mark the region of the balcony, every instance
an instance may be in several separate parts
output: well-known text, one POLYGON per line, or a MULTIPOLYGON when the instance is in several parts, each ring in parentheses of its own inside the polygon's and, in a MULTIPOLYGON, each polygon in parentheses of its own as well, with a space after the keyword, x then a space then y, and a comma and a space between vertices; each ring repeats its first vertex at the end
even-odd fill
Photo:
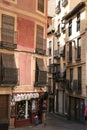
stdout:
POLYGON ((7 29, 3 29, 2 27, 1 32, 1 37, 0 46, 1 48, 10 49, 16 49, 17 47, 17 32, 7 29))
POLYGON ((0 85, 3 86, 3 85, 8 86, 14 86, 18 84, 18 69, 14 68, 4 68, 4 67, 0 69, 0 73, 1 71, 0 76, 0 85))
POLYGON ((60 59, 60 55, 58 50, 55 50, 54 53, 54 58, 56 59, 60 59))
POLYGON ((62 72, 58 71, 60 72, 55 72, 54 76, 54 80, 57 82, 60 82, 65 81, 66 77, 66 71, 62 72))
POLYGON ((68 0, 63 0, 62 5, 64 7, 68 4, 68 0))
POLYGON ((59 37, 61 35, 60 30, 59 32, 58 30, 54 33, 55 37, 59 37))
POLYGON ((53 64, 50 64, 48 67, 48 73, 52 73, 51 74, 54 72, 53 68, 53 64))
POLYGON ((47 34, 49 34, 53 32, 54 32, 54 29, 51 23, 47 29, 47 34))
POLYGON ((78 80, 73 80, 71 83, 70 80, 66 80, 66 90, 70 93, 75 93, 77 96, 77 94, 81 94, 82 92, 82 87, 79 81, 78 83, 78 80))
POLYGON ((71 53, 67 52, 67 62, 68 64, 72 63, 72 53, 70 52, 71 53))

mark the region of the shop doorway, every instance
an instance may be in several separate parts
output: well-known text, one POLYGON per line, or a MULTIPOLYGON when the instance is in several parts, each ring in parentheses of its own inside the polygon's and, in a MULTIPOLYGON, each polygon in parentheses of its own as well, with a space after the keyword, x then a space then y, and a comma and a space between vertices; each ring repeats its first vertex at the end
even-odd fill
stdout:
POLYGON ((84 121, 85 117, 84 116, 84 112, 85 106, 84 99, 80 98, 72 97, 70 95, 69 100, 69 115, 70 119, 82 121, 84 121))
POLYGON ((8 110, 9 104, 9 95, 0 95, 0 119, 8 119, 8 112, 9 108, 8 110))

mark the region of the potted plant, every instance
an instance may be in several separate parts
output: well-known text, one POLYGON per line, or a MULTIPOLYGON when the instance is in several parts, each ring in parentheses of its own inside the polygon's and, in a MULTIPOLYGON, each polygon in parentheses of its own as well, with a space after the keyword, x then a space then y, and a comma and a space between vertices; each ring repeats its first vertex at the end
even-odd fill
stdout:
POLYGON ((8 124, 9 126, 8 119, 6 118, 2 118, 4 119, 0 119, 0 130, 8 130, 8 124))

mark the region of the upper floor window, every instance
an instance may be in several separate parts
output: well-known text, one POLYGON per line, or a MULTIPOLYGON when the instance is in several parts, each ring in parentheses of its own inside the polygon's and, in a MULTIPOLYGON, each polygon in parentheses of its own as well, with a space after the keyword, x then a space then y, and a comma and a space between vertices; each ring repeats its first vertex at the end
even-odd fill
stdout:
POLYGON ((73 90, 73 69, 71 67, 70 72, 70 90, 73 90))
POLYGON ((62 6, 64 7, 68 4, 68 0, 62 0, 62 6))
POLYGON ((60 33, 60 24, 58 24, 58 28, 57 32, 60 33))
POLYGON ((77 41, 77 59, 81 59, 81 38, 78 38, 77 41))
POLYGON ((51 48, 52 44, 51 46, 52 42, 53 41, 49 41, 49 43, 48 54, 51 55, 51 48))
POLYGON ((82 86, 82 67, 78 67, 78 90, 81 94, 82 86))
POLYGON ((1 23, 2 21, 1 28, 1 39, 2 43, 1 41, 1 46, 6 47, 4 48, 8 48, 15 49, 17 46, 17 32, 15 30, 15 17, 14 16, 10 16, 5 14, 2 14, 2 19, 1 23))
POLYGON ((44 0, 38 0, 38 10, 42 13, 44 13, 44 0))
POLYGON ((72 34, 72 20, 70 20, 69 23, 69 36, 73 35, 72 34))
POLYGON ((61 31, 65 31, 65 25, 66 27, 65 23, 65 20, 61 20, 61 31))
POLYGON ((60 24, 58 24, 57 31, 55 32, 55 36, 60 36, 61 35, 60 30, 60 24))
POLYGON ((73 69, 70 69, 70 82, 74 81, 73 80, 73 69))
POLYGON ((77 32, 80 31, 80 14, 81 13, 77 14, 77 32))
POLYGON ((36 53, 45 55, 46 53, 46 39, 42 38, 44 37, 44 27, 39 25, 37 25, 36 36, 36 53))
POLYGON ((11 16, 3 14, 2 15, 2 28, 8 30, 14 30, 15 18, 11 16))
POLYGON ((69 61, 71 64, 72 60, 72 42, 70 42, 69 45, 69 61))
POLYGON ((55 13, 58 14, 59 14, 61 10, 60 5, 61 4, 59 0, 58 3, 58 4, 56 8, 55 9, 55 13))

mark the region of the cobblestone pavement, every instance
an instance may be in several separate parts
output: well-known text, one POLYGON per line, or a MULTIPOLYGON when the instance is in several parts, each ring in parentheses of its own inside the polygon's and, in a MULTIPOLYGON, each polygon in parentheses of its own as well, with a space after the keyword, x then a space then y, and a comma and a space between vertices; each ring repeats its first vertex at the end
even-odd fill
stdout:
POLYGON ((76 121, 67 120, 66 118, 58 116, 51 114, 47 116, 47 124, 44 128, 42 124, 40 124, 36 126, 30 126, 22 128, 18 128, 8 129, 11 130, 87 130, 87 125, 75 122, 76 121))

